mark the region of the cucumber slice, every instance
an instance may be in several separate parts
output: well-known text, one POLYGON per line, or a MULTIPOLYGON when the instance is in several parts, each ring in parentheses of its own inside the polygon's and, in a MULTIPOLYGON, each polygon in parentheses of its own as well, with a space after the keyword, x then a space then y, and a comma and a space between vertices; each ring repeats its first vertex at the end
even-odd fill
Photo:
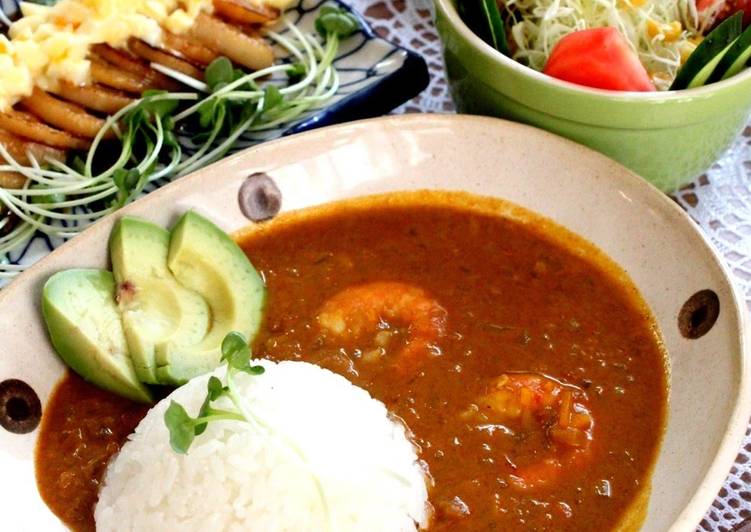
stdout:
POLYGON ((458 6, 460 15, 463 21, 481 38, 486 42, 505 55, 509 55, 510 53, 506 36, 506 29, 497 4, 495 0, 461 0, 458 6))
POLYGON ((501 17, 499 8, 495 0, 481 0, 481 6, 484 13, 492 42, 491 44, 499 51, 505 55, 509 55, 509 50, 506 35, 506 30, 505 25, 501 17))
POLYGON ((751 58, 751 26, 749 26, 733 43, 724 55, 707 82, 711 83, 729 78, 737 74, 745 68, 751 58))
POLYGON ((721 23, 701 42, 678 72, 676 78, 669 90, 678 90, 697 87, 705 84, 710 77, 727 50, 741 33, 742 29, 742 13, 738 12, 721 23))

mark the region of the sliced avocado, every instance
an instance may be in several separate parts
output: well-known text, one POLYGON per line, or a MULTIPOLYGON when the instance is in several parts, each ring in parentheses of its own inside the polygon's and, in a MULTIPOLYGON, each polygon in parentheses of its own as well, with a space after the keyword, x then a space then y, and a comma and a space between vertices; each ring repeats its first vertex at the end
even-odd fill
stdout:
POLYGON ((88 270, 81 269, 65 271, 55 274, 44 285, 42 297, 42 311, 53 346, 65 363, 85 379, 102 388, 136 401, 148 403, 152 402, 152 397, 148 389, 139 382, 129 355, 120 317, 115 301, 115 282, 111 273, 103 270, 88 270))
POLYGON ((238 245, 224 232, 208 220, 194 212, 189 211, 183 215, 172 231, 167 265, 179 283, 201 295, 208 303, 211 314, 211 324, 208 333, 201 342, 189 347, 166 341, 156 346, 157 379, 166 384, 181 384, 193 377, 215 369, 221 361, 220 346, 227 333, 236 330, 252 340, 258 331, 265 299, 265 287, 260 276, 238 245))
POLYGON ((110 237, 109 247, 114 277, 117 284, 117 299, 129 352, 138 378, 143 382, 157 384, 155 350, 156 343, 168 341, 178 346, 197 344, 208 332, 210 318, 208 306, 200 295, 181 286, 175 279, 167 266, 170 234, 167 230, 147 221, 131 217, 123 217, 116 224, 110 237))
POLYGON ((711 32, 704 39, 691 54, 678 72, 676 77, 669 90, 677 90, 698 87, 704 85, 711 76, 723 56, 742 31, 742 13, 739 12, 723 21, 711 32))
POLYGON ((707 83, 711 83, 729 78, 739 73, 748 65, 749 59, 751 59, 751 26, 749 26, 733 43, 725 53, 710 77, 707 83))

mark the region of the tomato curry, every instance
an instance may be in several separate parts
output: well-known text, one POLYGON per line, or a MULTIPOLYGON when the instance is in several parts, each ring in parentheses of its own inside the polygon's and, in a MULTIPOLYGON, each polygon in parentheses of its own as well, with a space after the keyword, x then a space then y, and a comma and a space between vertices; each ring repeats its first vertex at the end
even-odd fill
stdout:
MULTIPOLYGON (((590 244, 547 221, 507 204, 452 194, 419 193, 360 200, 279 217, 271 223, 253 227, 239 237, 240 244, 264 278, 269 289, 264 324, 253 345, 256 356, 279 360, 306 360, 336 372, 369 391, 406 424, 431 477, 432 530, 609 530, 638 528, 663 428, 668 394, 666 358, 653 319, 635 287, 617 266, 590 244)), ((67 393, 65 387, 91 387, 70 376, 47 409, 38 452, 38 479, 44 500, 75 529, 87 529, 105 459, 117 450, 144 411, 101 391, 101 413, 84 392, 67 393), (82 503, 62 516, 54 495, 69 501, 77 492, 82 503), (105 406, 114 399, 121 409, 105 406), (65 492, 66 478, 75 483, 65 492)))

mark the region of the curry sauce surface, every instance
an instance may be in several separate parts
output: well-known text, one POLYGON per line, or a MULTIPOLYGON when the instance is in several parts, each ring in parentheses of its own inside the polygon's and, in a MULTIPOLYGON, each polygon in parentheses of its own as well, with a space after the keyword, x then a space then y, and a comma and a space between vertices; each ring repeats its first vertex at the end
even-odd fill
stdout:
POLYGON ((75 532, 93 532, 95 528, 93 513, 102 479, 109 460, 117 452, 149 409, 147 405, 136 403, 95 387, 70 371, 54 390, 45 408, 36 451, 36 477, 41 496, 53 512, 75 532))
POLYGON ((435 510, 432 530, 605 530, 618 527, 627 510, 636 513, 661 439, 667 399, 667 368, 656 328, 636 289, 597 250, 566 232, 551 235, 550 223, 528 219, 522 222, 445 206, 416 206, 397 202, 393 205, 334 209, 245 234, 240 245, 266 280, 268 293, 265 322, 254 346, 256 355, 277 360, 305 360, 340 373, 385 403, 409 428, 434 481, 429 498, 435 510), (572 466, 551 485, 520 492, 508 481, 516 462, 544 459, 549 450, 524 441, 525 434, 509 435, 477 429, 480 424, 466 419, 466 410, 484 394, 493 378, 511 372, 538 372, 578 387, 585 392, 594 418, 592 458, 580 466, 572 466), (385 324, 346 338, 327 338, 316 318, 327 300, 348 287, 391 280, 420 287, 447 311, 447 332, 424 352, 425 361, 413 372, 401 372, 399 358, 410 336, 409 324, 401 322, 401 337, 391 338, 381 358, 373 362, 374 338, 385 324))
MULTIPOLYGON (((595 248, 552 224, 513 208, 503 208, 504 218, 492 209, 457 209, 455 198, 406 196, 404 201, 360 201, 285 216, 240 235, 239 242, 268 285, 265 319, 254 345, 255 355, 276 360, 305 360, 333 370, 366 389, 407 425, 432 479, 430 498, 434 511, 430 530, 604 530, 620 528, 625 518, 639 514, 662 433, 667 401, 667 367, 655 325, 633 284, 595 248), (568 466, 547 485, 521 490, 512 482, 517 465, 541 463, 553 452, 544 438, 520 431, 489 430, 467 414, 500 375, 541 374, 580 391, 594 420, 588 460, 568 466), (392 290, 394 285, 414 287, 445 312, 442 333, 423 345, 412 341, 419 332, 412 309, 392 314, 386 312, 363 329, 340 336, 327 335, 320 318, 321 310, 341 292, 358 286, 392 290)), ((56 390, 45 410, 37 452, 37 478, 43 499, 74 530, 93 530, 93 508, 104 467, 145 413, 146 408, 97 389, 70 374, 56 390)), ((363 305, 373 305, 376 298, 360 298, 363 305)))

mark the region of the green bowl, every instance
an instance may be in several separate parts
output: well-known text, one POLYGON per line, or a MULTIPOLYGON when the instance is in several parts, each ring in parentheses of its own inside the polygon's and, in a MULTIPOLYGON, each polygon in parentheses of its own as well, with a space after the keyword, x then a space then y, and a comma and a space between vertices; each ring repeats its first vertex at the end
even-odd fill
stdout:
POLYGON ((459 112, 496 116, 534 125, 586 145, 620 162, 665 192, 670 192, 691 181, 708 168, 743 130, 751 114, 751 69, 729 79, 700 88, 665 92, 617 92, 587 88, 552 78, 525 66, 498 52, 474 34, 462 21, 452 0, 436 0, 436 24, 442 40, 447 74, 453 98, 459 112))

